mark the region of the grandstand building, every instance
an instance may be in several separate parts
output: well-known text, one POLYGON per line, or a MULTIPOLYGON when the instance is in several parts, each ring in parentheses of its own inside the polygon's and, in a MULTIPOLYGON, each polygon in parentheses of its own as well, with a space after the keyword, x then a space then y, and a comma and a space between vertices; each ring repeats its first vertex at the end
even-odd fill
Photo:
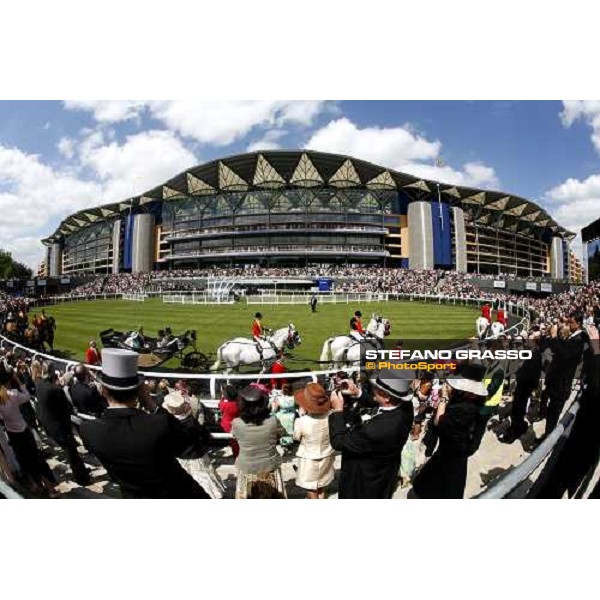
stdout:
POLYGON ((448 269, 484 274, 506 273, 521 277, 551 276, 556 279, 570 279, 569 243, 575 235, 561 227, 541 207, 526 199, 507 193, 456 186, 419 178, 347 156, 309 151, 269 151, 237 155, 194 167, 142 195, 111 204, 83 210, 64 219, 54 233, 42 241, 47 248, 46 262, 49 276, 91 273, 146 272, 153 270, 202 267, 213 265, 301 266, 308 264, 350 264, 448 269))
POLYGON ((600 279, 600 218, 582 229, 582 239, 584 246, 584 256, 587 256, 587 267, 588 279, 590 280, 600 279))

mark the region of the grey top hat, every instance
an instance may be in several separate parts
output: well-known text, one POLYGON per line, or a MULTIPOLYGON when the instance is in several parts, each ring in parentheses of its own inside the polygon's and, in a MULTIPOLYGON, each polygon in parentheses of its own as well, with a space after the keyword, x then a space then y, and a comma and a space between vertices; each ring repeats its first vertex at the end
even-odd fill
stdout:
POLYGON ((138 357, 137 353, 123 349, 111 348, 106 348, 101 351, 102 361, 102 372, 98 376, 103 386, 109 389, 124 391, 136 389, 143 381, 143 376, 138 375, 138 357))
POLYGON ((411 385, 416 375, 412 372, 402 372, 401 374, 390 370, 383 370, 376 373, 374 373, 371 379, 371 384, 375 387, 398 399, 407 401, 412 399, 413 393, 411 385))

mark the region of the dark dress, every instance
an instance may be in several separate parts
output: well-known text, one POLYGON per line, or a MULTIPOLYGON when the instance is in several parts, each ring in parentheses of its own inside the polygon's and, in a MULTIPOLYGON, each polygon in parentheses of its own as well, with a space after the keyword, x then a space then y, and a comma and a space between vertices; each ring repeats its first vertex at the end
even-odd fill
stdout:
POLYGON ((342 452, 342 462, 338 488, 340 499, 353 498, 375 499, 382 498, 391 498, 397 485, 402 449, 408 438, 413 422, 413 408, 411 402, 401 402, 397 408, 382 412, 363 424, 356 426, 352 426, 343 412, 334 412, 329 417, 329 430, 331 444, 333 448, 342 452))
POLYGON ((463 498, 467 475, 467 468, 473 428, 479 413, 479 405, 470 402, 459 401, 449 403, 444 414, 435 428, 439 437, 439 444, 438 448, 431 458, 419 472, 414 481, 413 488, 419 498, 438 499, 458 499, 463 498))

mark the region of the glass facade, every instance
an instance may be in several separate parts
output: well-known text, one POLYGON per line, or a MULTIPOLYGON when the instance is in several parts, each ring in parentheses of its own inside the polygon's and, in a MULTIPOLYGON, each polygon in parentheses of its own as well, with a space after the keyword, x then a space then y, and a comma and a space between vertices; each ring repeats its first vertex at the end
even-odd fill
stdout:
POLYGON ((268 263, 285 259, 303 264, 307 259, 322 256, 325 261, 348 260, 357 255, 368 261, 367 255, 372 254, 372 260, 381 262, 390 253, 385 249, 386 217, 391 214, 395 193, 360 190, 337 190, 325 188, 317 190, 291 190, 236 192, 176 199, 163 202, 158 261, 167 266, 194 259, 200 263, 205 260, 212 261, 218 255, 232 263, 266 259, 268 263))
POLYGON ((112 257, 113 253, 112 242, 113 226, 112 222, 102 222, 73 233, 64 239, 62 257, 62 273, 67 274, 79 272, 109 273, 112 267, 112 257))

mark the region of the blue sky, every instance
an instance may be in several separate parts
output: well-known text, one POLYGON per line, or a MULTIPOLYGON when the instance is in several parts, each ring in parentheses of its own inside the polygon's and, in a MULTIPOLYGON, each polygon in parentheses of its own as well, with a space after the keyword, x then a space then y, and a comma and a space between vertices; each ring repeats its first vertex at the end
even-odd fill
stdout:
POLYGON ((43 254, 39 239, 52 232, 61 219, 80 208, 120 200, 141 193, 193 165, 250 149, 307 148, 348 154, 396 169, 442 181, 510 192, 541 203, 563 226, 577 230, 600 215, 600 101, 549 102, 341 101, 223 101, 158 101, 0 102, 0 207, 8 217, 0 222, 0 245, 11 250, 16 258, 36 267, 43 254))

